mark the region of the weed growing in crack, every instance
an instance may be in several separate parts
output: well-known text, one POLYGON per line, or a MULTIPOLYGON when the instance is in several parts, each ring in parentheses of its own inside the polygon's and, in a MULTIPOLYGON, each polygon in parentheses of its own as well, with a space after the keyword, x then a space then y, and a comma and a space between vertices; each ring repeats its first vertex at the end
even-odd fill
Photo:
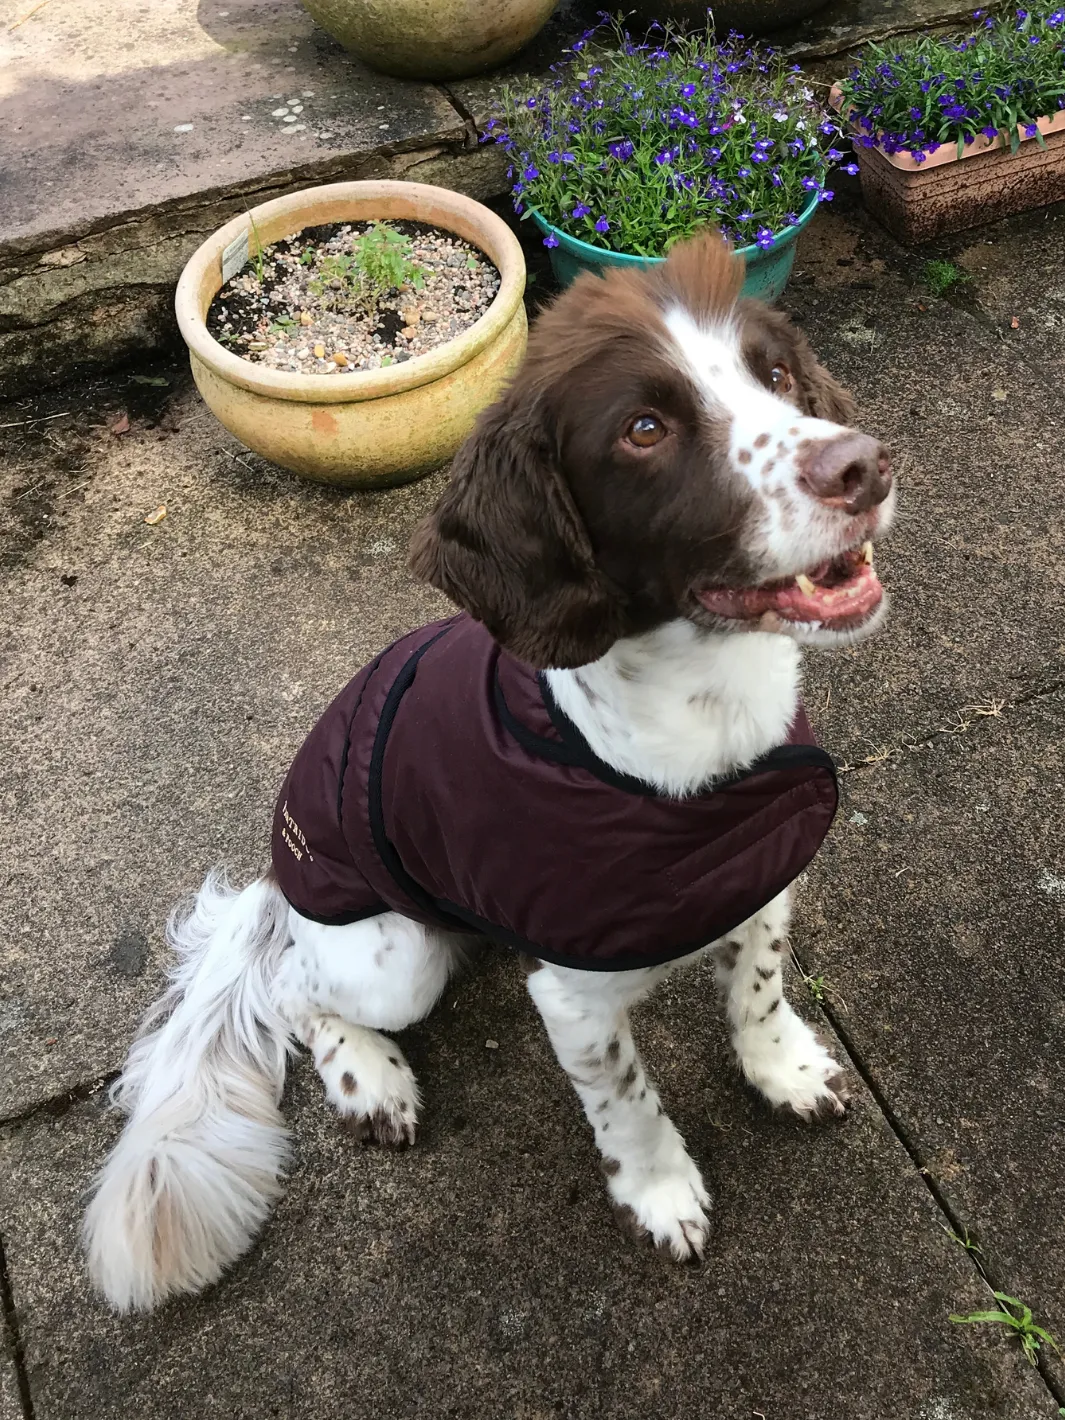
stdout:
POLYGON ((792 948, 791 958, 795 968, 811 997, 819 1006, 823 1006, 830 1001, 846 1012, 846 1003, 825 974, 811 975, 806 973, 792 948))
POLYGON ((975 1258, 983 1256, 982 1249, 970 1235, 968 1229, 963 1228, 963 1233, 961 1237, 948 1226, 944 1225, 944 1230, 950 1238, 961 1246, 975 1258))
POLYGON ((923 269, 923 282, 932 296, 941 297, 956 287, 967 285, 972 281, 970 275, 951 261, 946 259, 933 259, 926 262, 923 269))
POLYGON ((1041 1345, 1045 1343, 1060 1354, 1060 1349, 1051 1334, 1034 1322, 1031 1309, 1016 1298, 1002 1292, 994 1291, 993 1295, 1006 1309, 973 1312, 967 1315, 951 1314, 949 1318, 952 1322, 961 1324, 984 1323, 1004 1325, 1013 1330, 1019 1339, 1025 1356, 1032 1366, 1036 1366, 1041 1345))

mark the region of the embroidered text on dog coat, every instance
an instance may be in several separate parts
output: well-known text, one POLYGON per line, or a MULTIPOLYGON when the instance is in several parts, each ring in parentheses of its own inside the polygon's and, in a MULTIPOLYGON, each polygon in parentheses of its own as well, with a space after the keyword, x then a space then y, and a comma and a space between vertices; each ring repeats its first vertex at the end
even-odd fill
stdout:
POLYGON ((698 949, 738 926, 786 887, 812 860, 831 824, 839 800, 835 772, 801 709, 787 741, 742 773, 685 799, 672 799, 602 763, 555 703, 544 677, 501 650, 481 624, 462 614, 409 633, 384 651, 336 697, 299 751, 282 788, 275 816, 272 847, 275 872, 287 900, 305 916, 324 923, 349 923, 390 910, 443 929, 476 931, 556 964, 599 970, 622 970, 662 963, 698 949))

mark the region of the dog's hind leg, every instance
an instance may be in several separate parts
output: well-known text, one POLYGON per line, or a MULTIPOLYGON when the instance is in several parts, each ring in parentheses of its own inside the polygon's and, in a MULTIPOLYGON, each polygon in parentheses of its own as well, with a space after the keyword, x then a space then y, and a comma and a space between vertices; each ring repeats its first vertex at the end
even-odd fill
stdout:
POLYGON ((713 948, 718 984, 724 997, 738 1063, 745 1077, 775 1106, 786 1106, 804 1118, 844 1113, 848 1097, 842 1071, 813 1028, 795 1013, 783 995, 782 969, 789 915, 788 898, 784 892, 713 948))
POLYGON ((311 1051, 330 1103, 360 1142, 402 1147, 414 1142, 419 1097, 416 1080, 399 1046, 381 1031, 397 1031, 425 1017, 436 1003, 463 951, 460 938, 437 932, 392 912, 339 927, 315 923, 292 910, 289 923, 294 941, 276 984, 276 1006, 291 1023, 294 1033, 311 1051))
POLYGON ((641 1239, 648 1239, 680 1261, 702 1256, 707 1236, 709 1199, 698 1169, 643 1070, 629 1026, 627 1008, 668 972, 656 969, 611 973, 574 970, 540 963, 530 972, 528 986, 548 1031, 555 1053, 578 1093, 600 1149, 608 1190, 623 1230, 641 1239))

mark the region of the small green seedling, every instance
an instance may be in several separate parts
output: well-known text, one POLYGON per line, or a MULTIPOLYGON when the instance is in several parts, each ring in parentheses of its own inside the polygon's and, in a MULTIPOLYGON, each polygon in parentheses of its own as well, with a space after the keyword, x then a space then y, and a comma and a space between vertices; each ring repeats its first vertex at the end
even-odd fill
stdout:
POLYGON ((408 238, 386 223, 377 222, 354 242, 351 254, 326 255, 320 262, 318 276, 310 280, 310 288, 317 297, 362 306, 372 321, 376 321, 379 302, 391 290, 407 286, 420 290, 425 285, 422 270, 410 260, 411 244, 408 238), (336 294, 330 299, 330 290, 336 294))
POLYGON ((263 252, 263 245, 253 216, 249 211, 248 215, 251 228, 256 244, 256 251, 253 257, 257 281, 262 285, 264 278, 265 266, 263 252))
POLYGON ((308 246, 303 251, 299 259, 301 265, 308 266, 313 263, 315 256, 315 251, 313 247, 308 246))
POLYGON ((967 1229, 963 1229, 963 1234, 961 1237, 944 1224, 944 1230, 951 1239, 960 1245, 973 1256, 982 1256, 982 1248, 971 1238, 967 1229))
POLYGON ((942 259, 933 259, 926 262, 923 271, 924 283, 931 294, 936 297, 941 297, 955 287, 967 285, 971 280, 971 276, 950 260, 942 259))
POLYGON ((410 260, 411 246, 410 239, 383 222, 375 222, 370 230, 357 240, 352 248, 361 278, 363 293, 372 314, 376 314, 377 302, 390 290, 409 285, 418 290, 425 286, 422 271, 410 260))
POLYGON ((269 334, 286 334, 296 328, 297 322, 292 318, 288 316, 279 316, 275 320, 269 327, 269 334))
POLYGON ((790 952, 793 965, 801 978, 812 999, 819 1005, 824 1005, 830 996, 845 1010, 845 1004, 839 996, 833 985, 825 974, 813 975, 807 974, 793 949, 790 952))
POLYGON ((980 1311, 965 1315, 951 1314, 949 1319, 955 1323, 992 1323, 1004 1325, 1012 1329, 1019 1338, 1024 1354, 1032 1366, 1036 1366, 1040 1346, 1045 1343, 1058 1352, 1059 1348, 1053 1337, 1045 1329, 1034 1323, 1031 1309, 1017 1299, 997 1290, 993 1295, 1001 1303, 1010 1310, 980 1311))
POLYGON ((822 975, 804 977, 804 982, 812 998, 819 1004, 824 1003, 827 986, 826 977, 822 975))

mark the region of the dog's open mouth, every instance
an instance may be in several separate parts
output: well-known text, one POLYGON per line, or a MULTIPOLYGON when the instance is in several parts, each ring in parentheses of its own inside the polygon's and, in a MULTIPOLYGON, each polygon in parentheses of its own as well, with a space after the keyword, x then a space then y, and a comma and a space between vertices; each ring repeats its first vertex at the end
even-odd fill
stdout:
POLYGON ((849 630, 862 625, 877 609, 883 599, 883 588, 873 566, 873 543, 868 542, 794 577, 747 588, 711 587, 696 591, 695 596, 704 608, 717 616, 734 620, 755 620, 771 612, 787 622, 813 624, 828 629, 849 630))

